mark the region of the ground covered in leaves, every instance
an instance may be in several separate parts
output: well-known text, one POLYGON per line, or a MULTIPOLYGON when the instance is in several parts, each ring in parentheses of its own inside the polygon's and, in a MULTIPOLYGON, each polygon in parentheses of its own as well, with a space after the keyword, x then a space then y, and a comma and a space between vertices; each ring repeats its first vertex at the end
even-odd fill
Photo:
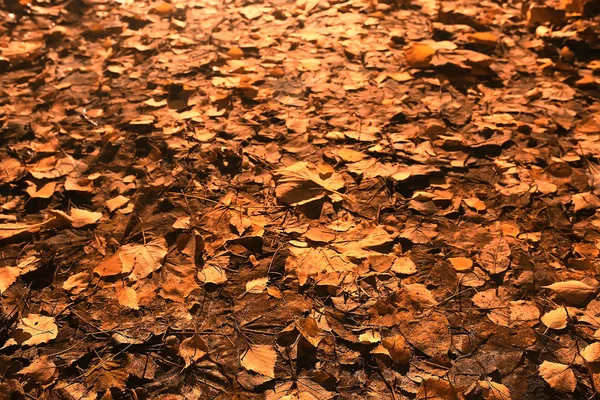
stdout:
POLYGON ((530 2, 417 0, 391 3, 363 0, 244 1, 199 0, 164 2, 85 0, 53 1, 4 0, 0 11, 0 399, 231 399, 587 399, 600 389, 599 213, 600 167, 600 22, 596 0, 530 2))

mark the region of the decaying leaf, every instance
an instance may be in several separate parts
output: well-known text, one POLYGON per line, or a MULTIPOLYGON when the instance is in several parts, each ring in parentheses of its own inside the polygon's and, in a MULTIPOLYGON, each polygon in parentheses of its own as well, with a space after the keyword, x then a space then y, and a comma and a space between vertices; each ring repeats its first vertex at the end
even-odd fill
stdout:
POLYGON ((595 342, 585 347, 581 352, 581 357, 586 361, 590 363, 593 363, 600 362, 600 342, 595 342))
POLYGON ((40 385, 45 386, 51 384, 55 379, 56 369, 56 365, 49 357, 44 355, 40 357, 34 361, 28 366, 19 371, 18 374, 24 376, 31 382, 40 385))
POLYGON ((509 245, 503 237, 499 237, 494 239, 493 239, 484 247, 479 255, 478 260, 479 264, 487 271, 491 274, 498 274, 507 270, 510 264, 510 257, 511 253, 509 245))
POLYGON ((84 291, 88 287, 89 283, 89 274, 86 272, 76 274, 72 275, 63 283, 63 289, 69 292, 74 295, 78 294, 84 291))
POLYGON ((242 355, 240 359, 240 364, 246 369, 267 376, 271 378, 275 378, 275 374, 274 369, 277 358, 277 354, 272 345, 250 345, 246 351, 242 355))

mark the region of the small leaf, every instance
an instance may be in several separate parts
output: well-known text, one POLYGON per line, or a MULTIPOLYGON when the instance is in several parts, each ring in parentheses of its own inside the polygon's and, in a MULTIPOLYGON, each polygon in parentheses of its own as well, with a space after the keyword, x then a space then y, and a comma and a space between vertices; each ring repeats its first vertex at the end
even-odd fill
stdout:
POLYGON ((455 258, 450 258, 448 259, 450 262, 453 268, 457 271, 462 271, 469 270, 471 269, 473 265, 473 261, 471 259, 464 257, 457 257, 455 258))
POLYGON ((267 287, 268 277, 263 277, 265 278, 260 278, 252 280, 246 283, 246 293, 259 294, 263 292, 267 287))
POLYGON ((554 310, 548 312, 541 317, 542 323, 551 329, 558 329, 556 330, 564 329, 567 325, 567 318, 568 318, 566 310, 563 306, 554 310))
POLYGON ((539 374, 553 389, 561 393, 570 393, 575 390, 577 382, 573 371, 567 365, 545 361, 539 366, 539 374))
POLYGON ((403 275, 408 275, 416 273, 417 271, 416 265, 414 263, 411 258, 407 257, 399 257, 395 258, 390 268, 392 272, 403 275))

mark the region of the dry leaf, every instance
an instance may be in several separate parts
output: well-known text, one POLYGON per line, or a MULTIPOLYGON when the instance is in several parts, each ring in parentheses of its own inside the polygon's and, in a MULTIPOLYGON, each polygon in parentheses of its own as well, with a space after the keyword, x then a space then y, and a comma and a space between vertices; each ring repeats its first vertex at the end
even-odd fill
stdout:
POLYGON ((393 260, 390 270, 395 273, 403 275, 410 275, 416 273, 417 271, 416 265, 414 263, 411 258, 407 257, 398 257, 393 260))
POLYGON ((275 173, 277 177, 276 196, 283 203, 292 206, 302 205, 312 201, 320 199, 329 194, 336 194, 344 187, 345 183, 341 175, 334 173, 330 176, 326 176, 322 177, 319 173, 317 167, 305 162, 299 162, 279 170, 275 173))
POLYGON ((118 252, 119 258, 122 264, 122 272, 127 273, 131 272, 129 276, 130 280, 135 281, 139 279, 144 278, 154 271, 158 270, 162 265, 163 260, 167 253, 167 244, 165 238, 158 238, 145 244, 130 244, 122 246, 118 252))
POLYGON ((560 307, 556 309, 548 312, 544 314, 541 318, 542 323, 551 329, 558 329, 556 330, 564 329, 567 325, 568 321, 568 317, 566 309, 564 307, 560 307))
POLYGON ((263 278, 258 278, 250 281, 246 283, 246 293, 259 294, 263 292, 267 287, 268 280, 268 276, 263 278))
POLYGON ((47 183, 42 186, 37 186, 29 181, 30 185, 26 190, 31 198, 39 198, 46 199, 52 197, 55 191, 56 186, 56 182, 51 182, 47 183))
POLYGON ((249 371, 253 371, 271 378, 275 378, 275 374, 274 369, 277 358, 277 354, 272 345, 251 345, 241 357, 240 362, 243 367, 249 371))
POLYGON ((593 363, 600 362, 600 342, 596 342, 587 346, 581 351, 581 355, 584 360, 590 363, 593 363))
POLYGON ((139 311, 138 298, 137 294, 134 288, 128 286, 124 286, 116 290, 116 296, 119 303, 120 304, 125 307, 139 311))
POLYGON ((457 400, 459 399, 457 391, 451 383, 446 380, 435 377, 430 377, 432 378, 423 379, 420 385, 415 400, 457 400))
POLYGON ((430 46, 426 44, 413 44, 405 53, 406 62, 410 67, 417 68, 429 67, 429 62, 433 56, 436 52, 436 50, 430 46))
POLYGON ((208 348, 204 340, 198 335, 194 334, 193 336, 185 339, 181 342, 179 349, 179 353, 184 360, 186 368, 190 366, 191 364, 196 362, 207 354, 208 354, 208 348))
POLYGON ((104 205, 108 208, 109 212, 112 212, 122 207, 130 201, 130 199, 124 196, 120 195, 116 196, 116 197, 106 201, 104 205))
POLYGON ((571 368, 567 365, 546 361, 544 361, 539 368, 539 374, 553 389, 561 393, 571 393, 575 390, 577 383, 575 376, 571 368))
POLYGON ((0 270, 0 294, 4 293, 12 284, 16 282, 17 278, 21 275, 21 269, 17 267, 2 267, 0 270))
POLYGON ((28 366, 19 371, 18 374, 24 376, 31 382, 45 386, 51 384, 56 379, 54 378, 56 371, 56 365, 48 356, 44 355, 36 359, 28 366))
POLYGON ((404 285, 403 289, 410 299, 421 307, 425 308, 434 306, 438 304, 433 295, 426 287, 425 285, 416 283, 414 284, 404 285))
POLYGON ((463 257, 457 257, 455 258, 450 258, 448 259, 450 262, 453 268, 457 271, 462 271, 469 270, 471 269, 473 265, 473 261, 471 259, 463 257))
POLYGON ((225 270, 216 266, 210 265, 205 267, 200 271, 198 273, 198 278, 201 282, 213 284, 217 285, 221 285, 227 281, 227 276, 225 270))
POLYGON ((12 333, 10 339, 4 344, 3 348, 13 345, 30 346, 46 343, 56 338, 58 333, 58 327, 53 317, 49 317, 37 314, 30 314, 26 317, 22 318, 12 333))
POLYGON ((510 390, 503 384, 487 380, 483 381, 478 382, 483 394, 484 400, 511 400, 510 390))
POLYGON ((573 304, 578 305, 584 303, 592 294, 596 293, 597 289, 581 282, 573 280, 569 280, 571 281, 557 282, 547 286, 541 286, 544 288, 550 289, 556 293, 565 300, 573 304))
POLYGON ((395 363, 400 364, 405 364, 409 363, 412 355, 410 347, 403 336, 398 334, 398 335, 391 336, 383 339, 382 346, 389 352, 390 356, 395 363))
POLYGON ((87 272, 83 272, 71 276, 64 282, 62 288, 67 291, 74 295, 78 294, 82 292, 86 289, 89 284, 89 275, 87 272))
POLYGON ((499 237, 491 240, 489 243, 485 245, 478 257, 479 264, 487 271, 493 275, 501 273, 507 270, 510 264, 510 259, 511 251, 509 245, 503 237, 499 237))

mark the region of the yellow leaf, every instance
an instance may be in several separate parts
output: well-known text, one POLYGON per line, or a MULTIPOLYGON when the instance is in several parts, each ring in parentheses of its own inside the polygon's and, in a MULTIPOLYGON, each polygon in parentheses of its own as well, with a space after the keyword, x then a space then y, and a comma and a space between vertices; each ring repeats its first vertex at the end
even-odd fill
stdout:
POLYGON ((5 344, 3 348, 13 345, 28 346, 33 346, 39 344, 46 343, 56 338, 58 333, 58 327, 53 317, 49 317, 37 314, 29 314, 28 316, 21 319, 21 321, 17 324, 16 329, 12 332, 11 337, 5 344))
POLYGON ((405 53, 406 62, 409 66, 417 68, 421 68, 429 66, 429 62, 433 56, 436 52, 436 50, 430 46, 425 44, 413 44, 405 53))
POLYGON ((567 313, 565 307, 561 307, 554 310, 548 312, 544 314, 541 318, 542 323, 551 329, 559 329, 557 330, 564 329, 567 325, 567 313))

